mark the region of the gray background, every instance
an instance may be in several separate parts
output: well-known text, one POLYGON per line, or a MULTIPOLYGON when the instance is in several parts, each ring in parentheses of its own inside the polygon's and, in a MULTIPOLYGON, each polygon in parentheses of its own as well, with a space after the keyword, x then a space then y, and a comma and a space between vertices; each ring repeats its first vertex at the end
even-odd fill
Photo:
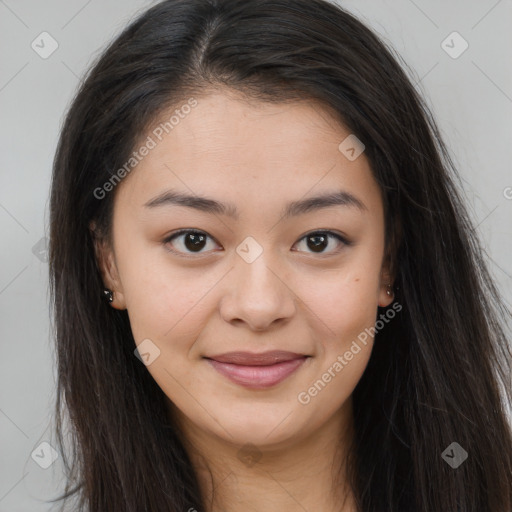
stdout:
MULTIPOLYGON (((54 497, 63 484, 60 458, 46 470, 32 461, 31 454, 44 440, 53 445, 51 417, 54 397, 55 379, 48 307, 47 268, 44 237, 48 234, 48 197, 52 160, 63 115, 85 70, 107 41, 117 34, 135 14, 156 3, 142 0, 46 0, 0 0, 0 105, 1 111, 0 136, 0 226, 2 237, 0 276, 1 379, 0 384, 0 512, 51 510, 44 500, 54 497), (60 45, 53 54, 44 60, 31 46, 46 30, 60 45)), ((512 226, 512 140, 511 133, 512 93, 511 59, 512 49, 512 0, 435 1, 419 0, 351 0, 340 3, 365 21, 398 51, 414 70, 412 78, 432 109, 464 180, 464 189, 475 224, 489 255, 491 268, 508 304, 512 304, 512 226), (457 58, 450 56, 440 44, 455 30, 469 43, 468 49, 457 58)), ((445 44, 452 53, 461 51, 463 41, 450 37, 445 44)))

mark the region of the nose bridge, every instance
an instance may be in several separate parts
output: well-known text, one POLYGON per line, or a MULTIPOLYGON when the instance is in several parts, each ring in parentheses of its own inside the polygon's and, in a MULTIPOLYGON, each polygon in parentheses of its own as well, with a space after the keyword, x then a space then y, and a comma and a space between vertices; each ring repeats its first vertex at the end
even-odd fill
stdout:
POLYGON ((232 282, 229 292, 223 303, 223 315, 226 321, 241 320, 258 330, 265 328, 278 319, 288 318, 293 315, 295 304, 292 292, 286 286, 284 276, 279 275, 280 266, 274 257, 270 249, 264 248, 253 238, 249 237, 237 247, 232 282))
POLYGON ((256 298, 268 300, 283 295, 283 283, 279 276, 279 265, 270 248, 265 248, 253 239, 243 241, 238 247, 237 252, 239 257, 235 267, 237 278, 238 279, 237 288, 244 296, 249 297, 253 294, 256 298))
POLYGON ((274 294, 279 293, 279 289, 282 282, 276 275, 278 272, 273 268, 278 266, 275 259, 271 255, 270 250, 266 250, 252 261, 241 260, 237 262, 237 273, 240 277, 240 284, 242 289, 247 288, 244 292, 263 293, 270 293, 274 294))

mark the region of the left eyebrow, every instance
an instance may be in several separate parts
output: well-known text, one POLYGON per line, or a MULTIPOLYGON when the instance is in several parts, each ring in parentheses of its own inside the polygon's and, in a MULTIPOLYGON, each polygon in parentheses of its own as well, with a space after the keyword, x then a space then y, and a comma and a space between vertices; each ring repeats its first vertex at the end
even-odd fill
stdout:
POLYGON ((321 195, 289 203, 285 208, 282 218, 285 219, 289 217, 304 214, 313 211, 334 206, 340 206, 356 208, 362 213, 368 210, 366 206, 362 201, 352 194, 346 191, 341 190, 334 192, 326 193, 321 195))
MULTIPOLYGON (((231 203, 223 203, 210 198, 185 194, 174 190, 168 190, 144 203, 144 207, 149 208, 153 208, 172 205, 189 207, 207 213, 225 215, 238 220, 239 213, 235 205, 231 203)), ((282 216, 283 219, 334 206, 342 206, 355 208, 363 212, 368 211, 368 209, 362 201, 352 194, 346 191, 340 190, 288 203, 284 208, 282 216)))

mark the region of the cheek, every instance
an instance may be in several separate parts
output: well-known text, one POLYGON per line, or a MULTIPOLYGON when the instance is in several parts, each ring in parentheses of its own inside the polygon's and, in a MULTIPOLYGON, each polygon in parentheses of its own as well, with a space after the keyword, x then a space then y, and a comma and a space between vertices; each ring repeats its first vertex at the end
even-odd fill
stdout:
POLYGON ((305 407, 304 412, 313 417, 312 426, 320 426, 348 400, 363 374, 370 358, 373 346, 373 329, 377 314, 377 304, 376 287, 378 272, 372 275, 355 272, 336 282, 332 282, 328 288, 324 288, 325 294, 316 293, 313 304, 317 304, 314 314, 322 320, 318 325, 326 326, 317 340, 318 360, 313 379, 309 379, 296 397, 301 407, 305 407))
MULTIPOLYGON (((371 328, 375 325, 377 310, 373 281, 364 280, 361 276, 360 280, 344 287, 342 292, 329 295, 330 299, 324 298, 322 309, 318 314, 322 314, 322 321, 330 327, 327 335, 318 340, 319 358, 319 366, 317 372, 317 378, 322 380, 328 388, 323 392, 318 404, 326 408, 326 412, 332 412, 348 398, 362 376, 370 357, 373 345, 373 337, 371 328)), ((323 390, 321 382, 318 389, 323 390)))
POLYGON ((325 350, 335 345, 339 349, 366 328, 373 325, 377 316, 380 265, 380 261, 368 251, 360 251, 352 256, 350 260, 338 268, 319 274, 311 275, 307 278, 302 277, 300 283, 297 282, 298 295, 306 304, 317 320, 318 328, 326 342, 324 346, 325 350))
POLYGON ((376 282, 367 276, 358 278, 355 278, 344 288, 343 293, 336 302, 329 303, 330 308, 327 312, 330 324, 333 331, 339 335, 336 344, 340 350, 354 339, 367 328, 374 325, 377 313, 378 302, 378 298, 375 292, 376 286, 376 282))
POLYGON ((127 298, 127 307, 133 334, 136 340, 149 337, 154 339, 163 344, 171 343, 175 349, 181 345, 180 339, 185 338, 190 342, 198 337, 203 327, 208 314, 206 310, 208 302, 204 296, 208 290, 215 286, 216 280, 208 279, 205 275, 197 279, 188 277, 185 281, 182 276, 165 276, 156 271, 147 273, 144 278, 139 280, 137 284, 138 288, 132 288, 129 292, 127 298))
POLYGON ((119 269, 127 309, 134 338, 137 342, 146 338, 154 339, 160 344, 172 338, 174 344, 182 335, 185 328, 189 329, 189 337, 193 337, 195 328, 198 334, 201 326, 200 317, 204 312, 205 301, 204 296, 207 290, 213 287, 218 280, 213 276, 187 271, 175 265, 171 265, 164 249, 160 247, 151 247, 133 244, 127 244, 118 249, 131 256, 119 262, 119 269))

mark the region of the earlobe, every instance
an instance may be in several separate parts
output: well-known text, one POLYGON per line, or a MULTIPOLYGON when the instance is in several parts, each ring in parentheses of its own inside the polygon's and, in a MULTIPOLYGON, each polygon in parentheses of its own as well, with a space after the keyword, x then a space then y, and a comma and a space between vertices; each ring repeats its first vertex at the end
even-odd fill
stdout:
POLYGON ((385 281, 381 286, 378 305, 381 307, 386 307, 390 305, 394 299, 394 295, 393 284, 385 281))
POLYGON ((379 298, 378 305, 381 307, 386 307, 390 305, 394 299, 395 294, 394 289, 394 278, 391 274, 390 269, 390 259, 388 255, 382 268, 381 273, 380 283, 379 298))
POLYGON ((122 310, 126 310, 123 293, 116 293, 108 288, 104 288, 102 296, 106 303, 113 307, 115 309, 122 310))

